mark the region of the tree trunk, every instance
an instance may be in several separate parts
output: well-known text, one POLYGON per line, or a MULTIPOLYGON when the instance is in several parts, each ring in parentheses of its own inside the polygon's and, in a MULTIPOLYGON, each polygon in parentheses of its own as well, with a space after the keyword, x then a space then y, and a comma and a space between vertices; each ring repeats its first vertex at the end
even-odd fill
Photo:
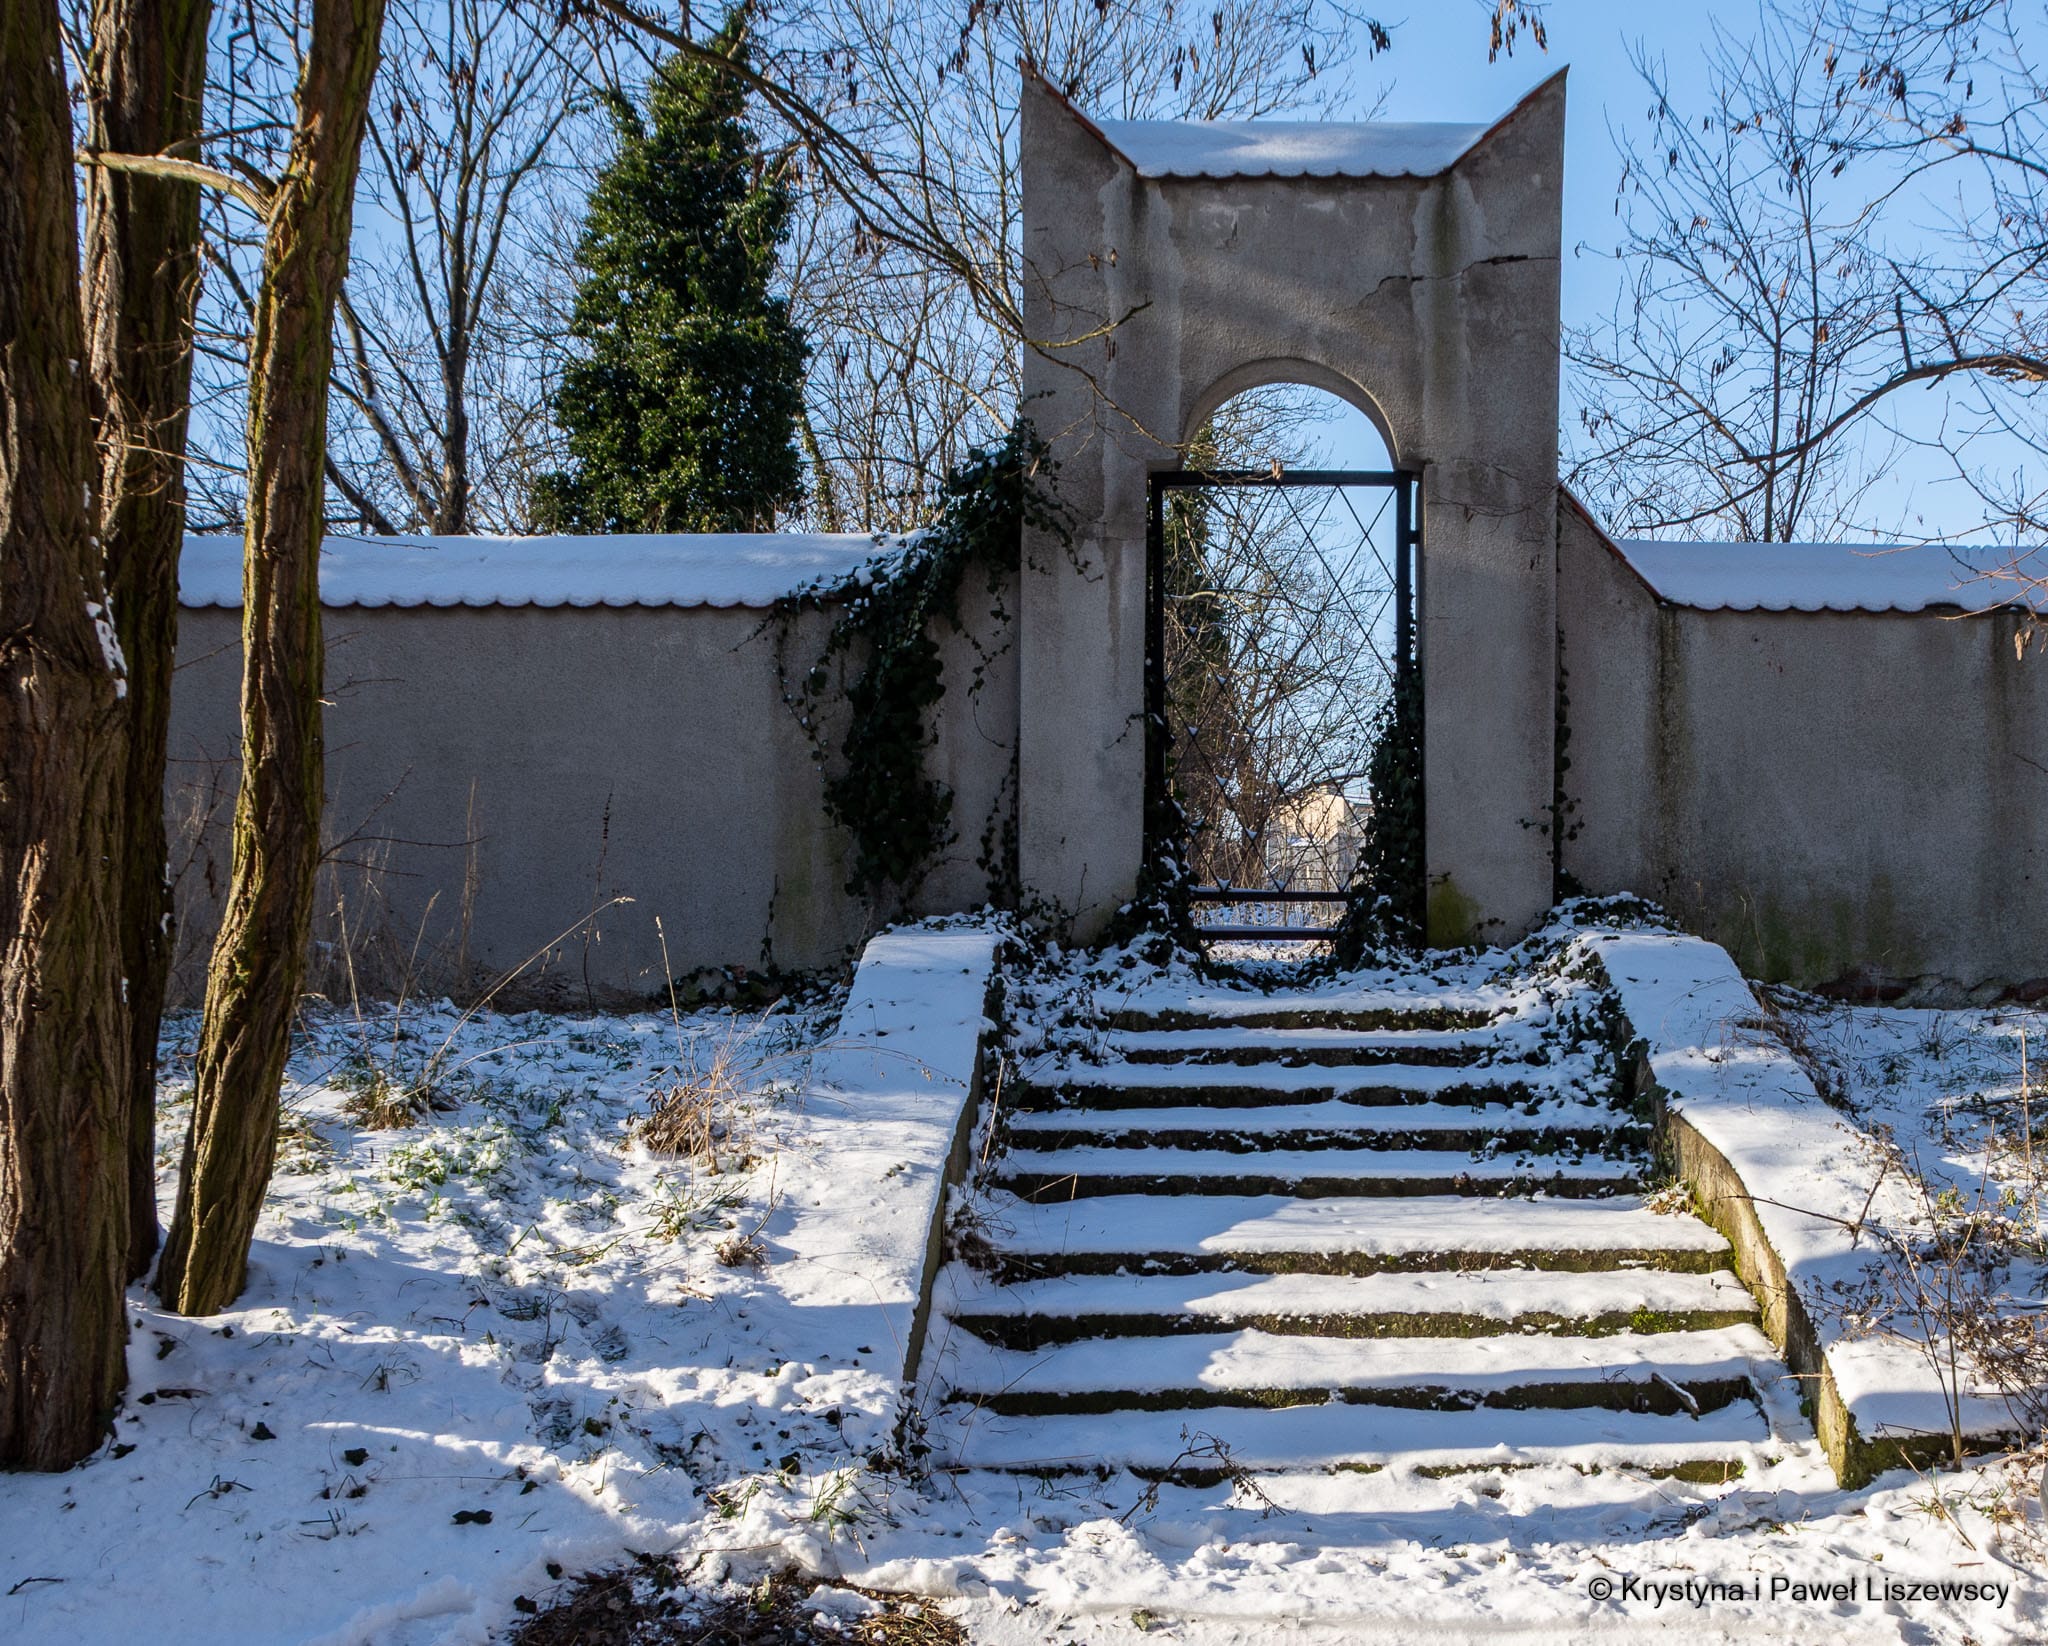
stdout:
POLYGON ((438 508, 428 528, 436 535, 462 535, 468 531, 471 489, 469 458, 470 420, 467 405, 467 376, 470 348, 468 322, 457 309, 451 309, 451 343, 442 363, 444 410, 441 483, 438 508))
MULTIPOLYGON (((121 938, 129 1004, 127 1275, 137 1279, 147 1271, 158 1241, 155 1189, 155 1112, 158 1033, 174 943, 163 801, 170 695, 177 627, 177 575, 185 523, 184 464, 195 307, 199 285, 199 185, 88 166, 85 173, 86 318, 93 397, 99 421, 100 523, 110 601, 127 667, 129 727, 122 840, 117 852, 121 938)), ((197 158, 210 0, 95 0, 88 82, 88 146, 95 151, 197 158)))
POLYGON ((358 157, 377 60, 384 0, 314 0, 290 156, 271 207, 251 346, 247 436, 249 482, 245 536, 242 776, 235 813, 232 867, 221 929, 212 952, 197 1061, 194 1109, 177 1204, 159 1270, 158 1288, 167 1305, 187 1314, 216 1313, 243 1290, 251 1241, 274 1163, 280 1087, 306 961, 323 794, 321 613, 317 591, 334 307, 346 269, 358 157))
POLYGON ((70 122, 55 0, 6 0, 0 7, 0 507, 0 1021, 0 1465, 62 1469, 98 1446, 124 1381, 125 1134, 123 1120, 127 1049, 115 887, 106 869, 117 848, 124 718, 118 653, 109 623, 93 515, 95 460, 81 374, 83 343, 70 122))

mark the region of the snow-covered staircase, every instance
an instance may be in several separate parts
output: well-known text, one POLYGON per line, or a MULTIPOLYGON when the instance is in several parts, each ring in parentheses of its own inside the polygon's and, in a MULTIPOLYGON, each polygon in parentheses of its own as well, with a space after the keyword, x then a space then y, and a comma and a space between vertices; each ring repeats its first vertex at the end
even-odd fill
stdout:
POLYGON ((941 1274, 928 1442, 941 1469, 1045 1474, 1115 1470, 1190 1483, 1394 1469, 1621 1468, 1720 1482, 1805 1436, 1794 1393, 1719 1235, 1685 1211, 1652 1209, 1650 1128, 1621 1095, 1589 991, 1562 980, 1457 988, 1423 976, 1287 994, 1155 983, 1102 1008, 1008 1086, 984 1184, 955 1214, 951 1260, 941 1274))

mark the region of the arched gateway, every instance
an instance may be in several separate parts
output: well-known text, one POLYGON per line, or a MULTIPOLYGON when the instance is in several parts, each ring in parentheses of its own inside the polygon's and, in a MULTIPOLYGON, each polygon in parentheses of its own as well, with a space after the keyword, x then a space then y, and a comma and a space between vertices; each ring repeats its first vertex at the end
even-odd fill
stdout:
POLYGON ((1076 553, 1028 541, 1020 624, 1019 860, 1027 893, 1096 925, 1134 890, 1144 851, 1147 512, 1150 476, 1180 466, 1179 447, 1229 395, 1280 380, 1322 387, 1360 406, 1380 427, 1399 467, 1421 475, 1420 659, 1424 698, 1430 934, 1437 941, 1518 936, 1551 901, 1552 855, 1546 828, 1554 792, 1559 271, 1565 88, 1560 72, 1495 125, 1091 123, 1039 77, 1026 73, 1022 108, 1025 412, 1056 447, 1061 495, 1077 518, 1076 553))

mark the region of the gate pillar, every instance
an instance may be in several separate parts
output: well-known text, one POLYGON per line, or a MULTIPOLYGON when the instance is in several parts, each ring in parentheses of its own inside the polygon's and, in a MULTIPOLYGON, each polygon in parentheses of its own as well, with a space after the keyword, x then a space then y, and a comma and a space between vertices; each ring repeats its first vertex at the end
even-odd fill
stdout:
POLYGON ((1398 467, 1422 473, 1423 544, 1417 609, 1424 699, 1430 938, 1438 942, 1509 939, 1524 933, 1551 901, 1560 248, 1565 84, 1561 71, 1493 126, 1093 123, 1027 70, 1021 120, 1025 346, 1022 412, 1055 447, 1058 491, 1078 523, 1071 548, 1028 533, 1019 614, 1019 861, 1026 897, 1091 934, 1133 893, 1143 859, 1147 476, 1180 466, 1182 445, 1225 398, 1261 384, 1295 381, 1339 393, 1376 419, 1398 467))

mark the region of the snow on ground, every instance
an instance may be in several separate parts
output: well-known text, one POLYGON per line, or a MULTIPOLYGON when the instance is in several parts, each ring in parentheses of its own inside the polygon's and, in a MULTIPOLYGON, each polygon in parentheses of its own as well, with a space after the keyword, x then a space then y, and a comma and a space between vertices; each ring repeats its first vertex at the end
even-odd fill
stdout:
POLYGON ((1924 1337, 1926 1323, 1955 1307, 1979 1320, 1969 1340, 2009 1368, 2008 1385, 2031 1381, 2033 1391, 2002 1400, 2022 1428, 2038 1434, 2048 1422, 2048 1229, 2048 1091, 2043 1091, 2041 1053, 2048 1048, 2048 1014, 2015 1006, 1948 1010, 1863 1007, 1840 1004, 1780 991, 1784 1036, 1799 1048, 1822 1091, 1877 1142, 1866 1146, 1874 1161, 1918 1183, 1951 1262, 1940 1261, 1941 1246, 1922 1264, 1889 1263, 1887 1295, 1874 1306, 1905 1339, 1924 1337), (2005 1323, 1997 1339, 1980 1328, 1986 1318, 2005 1323))
MULTIPOLYGON (((85 1645, 193 1641, 476 1642, 497 1637, 572 1575, 647 1551, 673 1556, 694 1582, 748 1581, 779 1565, 934 1596, 983 1641, 1398 1641, 1509 1633, 1525 1643, 1598 1639, 2017 1642, 2041 1639, 2048 1620, 2037 1459, 1923 1480, 1901 1473, 1845 1494, 1807 1452, 1721 1488, 1610 1471, 1484 1470, 1440 1477, 1402 1470, 1272 1484, 1156 1488, 1130 1477, 913 1482, 867 1465, 888 1431, 901 1352, 885 1307, 793 1302, 797 1211, 853 1190, 825 1138, 814 1054, 843 1032, 832 999, 756 1017, 725 1010, 595 1017, 455 1013, 449 1006, 310 1015, 291 1067, 290 1121, 246 1296, 206 1322, 166 1315, 135 1290, 131 1391, 107 1451, 72 1473, 0 1481, 0 1638, 85 1645), (650 1155, 630 1134, 652 1095, 717 1064, 729 1079, 713 1163, 650 1155), (347 1116, 389 1076, 406 1085, 429 1068, 450 1109, 402 1131, 365 1130, 347 1116), (1990 1585, 1988 1600, 1905 1592, 1921 1581, 1990 1585), (1846 1596, 1794 1594, 1789 1584, 1848 1585, 1846 1596)), ((2016 1083, 2016 1017, 1890 1014, 1812 1009, 1813 1038, 1834 1033, 1857 1100, 1961 1185, 1994 1156, 1963 1097, 2016 1083)), ((1142 974, 1108 960, 1059 958, 1011 981, 1012 1055, 1056 1054, 1087 1037, 1079 1016, 1099 990, 1124 1006, 1142 974)), ((1477 1001, 1530 1007, 1531 982, 1497 956, 1431 958, 1428 975, 1477 1001)), ((168 1169, 186 1118, 192 1021, 171 1024, 163 1125, 168 1169)), ((1345 979, 1360 999, 1417 986, 1405 967, 1345 979)))
MULTIPOLYGON (((842 1107, 811 1073, 841 1055, 835 998, 757 1016, 724 1010, 587 1018, 457 1013, 450 1007, 310 1012, 290 1066, 285 1140, 243 1298, 220 1317, 183 1320, 132 1290, 131 1386, 111 1446, 81 1470, 0 1483, 0 1639, 157 1642, 243 1640, 476 1641, 515 1618, 514 1597, 546 1597, 556 1574, 617 1562, 626 1550, 718 1545, 757 1561, 829 1564, 832 1539, 887 1489, 864 1465, 893 1427, 908 1307, 876 1271, 846 1277, 830 1252, 796 1262, 791 1244, 833 1210, 866 1206, 872 1185, 846 1170, 847 1149, 817 1147, 842 1107), (653 1095, 691 1079, 720 1085, 707 1162, 649 1154, 631 1132, 653 1095), (424 1078, 451 1108, 405 1130, 366 1130, 350 1111, 424 1078)), ((188 1111, 193 1018, 170 1025, 161 1129, 166 1217, 188 1111)))
POLYGON ((1833 1098, 1851 1110, 1866 1129, 1889 1132, 1915 1173, 1954 1216, 1979 1207, 2031 1232, 2033 1212, 2048 1209, 2048 1012, 2016 1006, 1963 1009, 1914 1009, 1849 1005, 1783 991, 1776 996, 1800 1043, 1817 1063, 1833 1098), (2023 1116, 2035 1132, 2031 1149, 2023 1116))

